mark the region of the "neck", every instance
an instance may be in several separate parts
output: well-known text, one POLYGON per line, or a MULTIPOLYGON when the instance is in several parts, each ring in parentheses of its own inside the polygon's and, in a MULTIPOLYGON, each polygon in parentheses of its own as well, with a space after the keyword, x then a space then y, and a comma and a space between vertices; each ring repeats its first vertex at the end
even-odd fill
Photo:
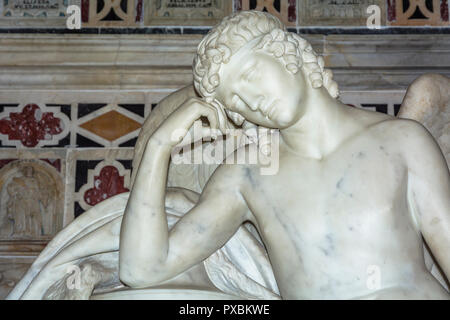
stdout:
POLYGON ((317 159, 321 159, 334 150, 342 140, 342 130, 348 127, 345 121, 345 106, 340 102, 333 98, 327 93, 324 87, 319 89, 311 89, 308 95, 308 100, 302 104, 301 108, 304 108, 305 112, 295 124, 288 128, 280 130, 282 144, 290 151, 302 156, 317 159))

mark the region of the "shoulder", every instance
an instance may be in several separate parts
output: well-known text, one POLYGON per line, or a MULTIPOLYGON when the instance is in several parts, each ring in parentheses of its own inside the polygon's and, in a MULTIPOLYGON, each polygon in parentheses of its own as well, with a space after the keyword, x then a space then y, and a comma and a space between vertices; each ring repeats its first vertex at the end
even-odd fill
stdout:
POLYGON ((425 168, 430 166, 440 166, 446 163, 442 152, 437 142, 428 130, 420 123, 414 120, 397 118, 379 124, 381 131, 385 133, 385 138, 388 138, 403 157, 409 168, 425 168))
POLYGON ((405 147, 412 146, 419 146, 425 143, 434 145, 436 144, 435 140, 429 131, 420 123, 416 121, 411 119, 407 119, 393 118, 379 123, 380 129, 390 135, 398 141, 402 143, 405 147))
POLYGON ((243 146, 227 156, 225 160, 219 165, 209 179, 204 189, 225 190, 233 192, 240 191, 245 184, 249 169, 252 166, 246 163, 242 163, 242 161, 238 161, 239 157, 243 157, 249 150, 247 146, 243 146))
POLYGON ((420 123, 414 120, 410 119, 404 119, 392 117, 382 119, 382 120, 373 124, 371 128, 378 133, 382 133, 384 138, 388 137, 399 142, 413 144, 423 140, 430 142, 434 141, 434 139, 427 129, 420 123))

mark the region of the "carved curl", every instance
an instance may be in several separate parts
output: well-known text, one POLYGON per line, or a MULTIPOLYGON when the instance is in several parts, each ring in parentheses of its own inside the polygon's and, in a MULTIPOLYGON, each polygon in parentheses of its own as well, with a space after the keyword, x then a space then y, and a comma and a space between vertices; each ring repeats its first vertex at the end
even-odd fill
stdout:
MULTIPOLYGON (((263 38, 255 48, 267 50, 282 61, 288 71, 295 74, 302 68, 309 78, 313 88, 319 88, 324 86, 332 97, 337 98, 339 94, 336 82, 332 80, 332 71, 324 68, 324 62, 322 57, 317 55, 307 41, 296 34, 288 32, 283 24, 275 17, 264 12, 252 11, 242 11, 226 17, 205 36, 198 46, 197 53, 193 63, 194 85, 198 93, 217 108, 224 108, 214 97, 215 90, 220 84, 219 70, 222 65, 228 63, 232 55, 249 42, 259 37, 263 38)), ((224 110, 238 126, 244 121, 243 117, 228 110, 224 110)))

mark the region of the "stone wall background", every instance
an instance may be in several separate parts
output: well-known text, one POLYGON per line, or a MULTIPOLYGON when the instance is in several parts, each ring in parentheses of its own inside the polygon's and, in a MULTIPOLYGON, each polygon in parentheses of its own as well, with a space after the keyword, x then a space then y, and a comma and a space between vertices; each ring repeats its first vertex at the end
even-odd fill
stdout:
POLYGON ((255 10, 266 11, 279 17, 287 25, 292 27, 353 26, 365 26, 368 15, 367 8, 373 5, 378 6, 381 16, 382 26, 449 26, 449 7, 448 0, 0 0, 0 25, 8 27, 41 26, 52 27, 65 26, 65 20, 68 15, 66 10, 69 5, 77 5, 81 12, 83 27, 125 27, 142 28, 148 26, 189 26, 193 27, 214 25, 222 18, 234 11, 245 10, 255 10))
POLYGON ((332 69, 341 90, 341 100, 347 104, 393 115, 397 113, 407 87, 419 74, 437 72, 450 76, 450 31, 447 0, 276 0, 215 0, 160 0, 156 1, 132 0, 113 1, 103 0, 0 0, 0 299, 6 295, 55 233, 92 206, 109 197, 129 190, 133 148, 142 123, 159 101, 168 94, 192 82, 191 64, 197 44, 210 27, 232 11, 249 9, 264 10, 276 15, 293 31, 303 35, 325 59, 326 65, 332 69), (83 27, 78 30, 66 29, 66 7, 72 4, 79 5, 83 27), (380 7, 382 27, 376 30, 366 28, 365 8, 374 4, 380 7))

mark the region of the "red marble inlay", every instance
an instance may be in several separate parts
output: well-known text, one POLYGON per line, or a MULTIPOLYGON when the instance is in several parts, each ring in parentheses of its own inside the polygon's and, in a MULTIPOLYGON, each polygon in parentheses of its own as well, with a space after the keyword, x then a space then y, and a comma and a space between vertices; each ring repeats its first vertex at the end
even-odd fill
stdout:
POLYGON ((81 6, 82 22, 83 22, 87 23, 89 19, 89 0, 82 0, 81 6))
POLYGON ((46 162, 57 169, 59 173, 60 171, 61 173, 61 160, 59 159, 39 159, 42 161, 46 162))
POLYGON ((135 20, 136 22, 140 22, 142 17, 143 0, 142 2, 142 0, 138 0, 136 6, 136 16, 135 20))
POLYGON ((444 21, 449 21, 449 8, 447 0, 441 0, 441 5, 440 9, 441 15, 441 19, 444 21))
POLYGON ((34 104, 28 104, 23 108, 22 112, 18 113, 11 112, 7 118, 0 119, 0 133, 8 135, 10 140, 20 140, 25 147, 34 147, 38 144, 40 140, 50 140, 52 135, 60 134, 63 130, 61 120, 54 117, 52 112, 42 112, 38 105, 34 104))
POLYGON ((387 0, 387 4, 388 8, 387 7, 388 15, 388 20, 390 21, 394 21, 396 18, 396 14, 395 7, 396 5, 395 0, 387 0))
POLYGON ((93 206, 100 202, 113 196, 130 190, 124 187, 124 177, 120 175, 118 169, 113 166, 106 166, 101 169, 99 176, 94 176, 94 187, 86 191, 84 195, 84 199, 87 204, 93 206))
POLYGON ((296 22, 296 0, 289 0, 288 13, 288 21, 291 22, 296 22))
POLYGON ((0 169, 6 165, 7 164, 13 161, 17 160, 19 159, 0 159, 0 169))

